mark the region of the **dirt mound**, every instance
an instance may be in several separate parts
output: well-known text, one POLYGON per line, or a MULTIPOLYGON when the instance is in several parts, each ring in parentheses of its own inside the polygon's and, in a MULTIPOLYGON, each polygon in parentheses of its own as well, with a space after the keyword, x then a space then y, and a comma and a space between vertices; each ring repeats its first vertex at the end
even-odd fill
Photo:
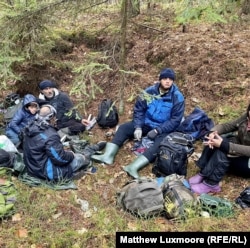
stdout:
POLYGON ((147 85, 156 80, 160 69, 164 67, 171 67, 177 72, 177 84, 183 92, 186 98, 189 110, 193 108, 193 105, 200 104, 200 102, 206 103, 204 106, 208 111, 214 108, 214 103, 221 101, 228 101, 235 93, 245 89, 249 90, 249 68, 250 68, 248 47, 249 33, 249 27, 243 26, 233 26, 227 27, 215 25, 205 26, 206 25, 190 26, 188 32, 183 33, 181 28, 173 30, 157 36, 147 34, 138 36, 134 35, 133 40, 135 44, 129 53, 128 62, 130 69, 136 68, 142 74, 141 79, 141 84, 147 85))
MULTIPOLYGON (((238 105, 248 94, 250 85, 249 73, 250 63, 248 42, 250 38, 249 25, 206 25, 188 26, 188 31, 184 33, 181 27, 167 28, 161 32, 149 27, 133 27, 128 34, 127 57, 126 70, 140 74, 126 76, 126 86, 124 90, 124 95, 127 106, 124 113, 130 113, 133 104, 127 99, 131 99, 131 95, 135 95, 139 90, 148 86, 158 79, 159 71, 165 67, 172 67, 176 72, 177 77, 176 82, 186 98, 186 112, 189 113, 195 106, 199 105, 207 111, 211 111, 215 109, 220 101, 223 105, 230 101, 230 103, 238 105), (239 92, 242 93, 243 98, 234 98, 239 92)), ((37 83, 44 78, 44 70, 47 73, 46 78, 50 78, 55 80, 63 90, 69 91, 74 74, 67 68, 58 70, 50 65, 45 65, 41 68, 36 66, 32 68, 26 68, 26 72, 27 90, 22 83, 21 91, 26 94, 25 90, 37 92, 37 83)), ((77 62, 84 60, 84 54, 94 51, 114 48, 112 37, 107 36, 106 38, 96 37, 95 47, 91 49, 89 44, 82 43, 70 44, 70 50, 66 53, 55 54, 62 60, 65 61, 69 60, 77 62)), ((95 78, 96 82, 105 90, 103 94, 97 95, 97 99, 101 99, 104 96, 119 100, 119 86, 122 79, 116 70, 111 72, 102 73, 102 78, 95 78)), ((94 100, 87 108, 95 114, 97 110, 97 105, 94 100)))

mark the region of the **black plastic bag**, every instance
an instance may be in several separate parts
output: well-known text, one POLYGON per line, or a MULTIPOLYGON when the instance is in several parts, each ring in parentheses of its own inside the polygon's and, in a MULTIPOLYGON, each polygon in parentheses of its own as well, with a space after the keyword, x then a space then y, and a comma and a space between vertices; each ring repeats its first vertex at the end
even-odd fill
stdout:
POLYGON ((236 198, 235 202, 241 206, 241 208, 246 209, 244 208, 249 208, 250 206, 250 186, 248 187, 247 187, 241 192, 239 197, 236 198))

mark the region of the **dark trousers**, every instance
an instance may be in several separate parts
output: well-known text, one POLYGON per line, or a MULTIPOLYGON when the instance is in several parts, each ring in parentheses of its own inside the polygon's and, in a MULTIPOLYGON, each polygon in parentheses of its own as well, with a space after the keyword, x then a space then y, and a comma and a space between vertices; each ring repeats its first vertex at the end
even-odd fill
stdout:
POLYGON ((226 173, 228 169, 229 165, 229 160, 226 154, 218 149, 219 148, 210 149, 207 145, 203 150, 202 154, 201 156, 197 162, 197 166, 201 169, 200 174, 204 176, 204 180, 207 184, 211 185, 215 185, 218 184, 226 173))
POLYGON ((58 126, 59 129, 68 127, 70 132, 69 134, 72 135, 76 135, 80 133, 85 131, 85 127, 81 122, 74 119, 70 119, 72 120, 68 120, 68 121, 63 123, 59 123, 58 126))
POLYGON ((215 185, 219 183, 227 172, 230 172, 236 175, 244 177, 250 177, 250 169, 248 166, 249 157, 230 157, 226 154, 217 148, 211 149, 210 148, 206 146, 203 150, 201 157, 199 159, 196 164, 201 170, 200 169, 200 174, 205 177, 204 178, 205 182, 210 185, 215 185))
POLYGON ((237 176, 239 176, 245 178, 250 178, 250 158, 245 156, 240 156, 242 157, 229 157, 230 164, 228 172, 237 176))
MULTIPOLYGON (((114 137, 111 142, 119 146, 120 148, 124 143, 125 141, 134 139, 134 132, 135 130, 133 121, 129 122, 127 122, 123 124, 120 125, 114 137)), ((154 161, 156 159, 157 151, 158 153, 159 145, 160 143, 167 134, 160 134, 162 135, 157 135, 154 141, 154 144, 148 148, 146 150, 142 155, 143 155, 148 159, 150 163, 154 161)), ((142 129, 142 135, 145 136, 153 128, 151 128, 147 126, 143 126, 142 129)))

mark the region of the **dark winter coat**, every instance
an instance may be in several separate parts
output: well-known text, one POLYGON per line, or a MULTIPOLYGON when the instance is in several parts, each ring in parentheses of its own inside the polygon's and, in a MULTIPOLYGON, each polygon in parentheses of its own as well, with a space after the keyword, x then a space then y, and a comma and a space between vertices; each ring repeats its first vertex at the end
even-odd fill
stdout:
POLYGON ((185 105, 184 97, 178 88, 176 84, 173 84, 168 92, 160 96, 160 81, 154 85, 147 88, 141 95, 135 103, 133 120, 134 120, 134 128, 142 127, 145 125, 157 130, 158 134, 165 133, 169 133, 174 131, 180 124, 183 117, 184 117, 185 105))
POLYGON ((60 140, 60 137, 57 132, 55 128, 47 124, 42 124, 35 121, 25 128, 24 133, 23 151, 24 155, 24 162, 27 168, 27 173, 32 176, 47 180, 57 181, 59 180, 72 178, 73 173, 70 164, 74 158, 74 154, 70 151, 65 151, 63 145, 60 140))
POLYGON ((247 122, 248 122, 247 118, 247 114, 245 113, 240 117, 235 120, 223 124, 219 124, 212 128, 211 131, 217 131, 219 135, 224 134, 226 134, 235 132, 237 135, 233 138, 230 139, 229 146, 229 150, 228 154, 230 155, 241 156, 246 156, 250 158, 250 131, 247 131, 247 122))
POLYGON ((70 120, 74 120, 80 123, 82 118, 77 111, 73 109, 74 107, 73 103, 67 94, 58 90, 59 89, 54 88, 54 97, 50 99, 45 98, 45 97, 41 92, 39 95, 39 99, 41 99, 47 101, 47 103, 53 106, 57 111, 57 116, 56 114, 57 122, 57 126, 59 129, 65 127, 65 125, 64 124, 69 122, 70 120))
POLYGON ((33 121, 36 115, 37 114, 31 114, 27 107, 28 104, 32 102, 38 102, 36 97, 30 94, 28 94, 24 96, 22 108, 17 111, 14 116, 10 123, 7 125, 7 129, 11 129, 16 133, 19 135, 24 127, 30 123, 32 121, 33 121))
POLYGON ((176 131, 189 134, 194 138, 194 140, 202 139, 203 140, 204 138, 210 130, 214 127, 214 123, 212 119, 208 117, 206 113, 201 109, 197 107, 195 107, 193 111, 182 121, 180 125, 176 130, 176 131))

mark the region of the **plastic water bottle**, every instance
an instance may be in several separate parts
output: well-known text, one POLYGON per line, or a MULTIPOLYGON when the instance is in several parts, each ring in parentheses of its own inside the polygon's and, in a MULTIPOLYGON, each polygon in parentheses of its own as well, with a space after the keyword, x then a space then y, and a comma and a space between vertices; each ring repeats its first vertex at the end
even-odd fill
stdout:
POLYGON ((182 184, 183 182, 183 184, 186 188, 191 189, 190 185, 188 181, 189 180, 183 179, 182 184))

